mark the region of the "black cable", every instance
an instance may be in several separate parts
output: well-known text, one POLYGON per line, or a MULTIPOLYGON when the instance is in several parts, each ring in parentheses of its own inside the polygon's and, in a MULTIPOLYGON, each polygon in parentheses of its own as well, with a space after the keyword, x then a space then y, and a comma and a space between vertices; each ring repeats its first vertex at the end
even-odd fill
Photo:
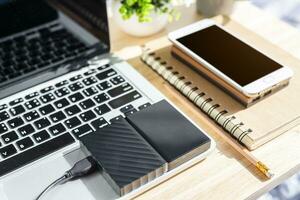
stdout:
POLYGON ((74 164, 74 166, 69 170, 64 173, 64 175, 54 181, 41 192, 35 199, 36 200, 40 200, 45 194, 58 185, 63 184, 71 180, 73 180, 87 175, 92 173, 93 172, 97 169, 97 165, 94 159, 90 156, 81 160, 74 164))

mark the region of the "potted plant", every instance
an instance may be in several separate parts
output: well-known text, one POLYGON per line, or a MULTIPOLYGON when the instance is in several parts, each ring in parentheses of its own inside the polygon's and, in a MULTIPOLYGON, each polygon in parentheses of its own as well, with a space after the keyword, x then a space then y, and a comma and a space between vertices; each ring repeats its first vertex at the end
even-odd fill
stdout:
POLYGON ((127 33, 131 35, 143 37, 141 36, 148 36, 158 32, 164 28, 168 22, 168 21, 179 17, 178 13, 174 10, 171 4, 171 0, 114 0, 113 11, 113 17, 122 30, 127 33))

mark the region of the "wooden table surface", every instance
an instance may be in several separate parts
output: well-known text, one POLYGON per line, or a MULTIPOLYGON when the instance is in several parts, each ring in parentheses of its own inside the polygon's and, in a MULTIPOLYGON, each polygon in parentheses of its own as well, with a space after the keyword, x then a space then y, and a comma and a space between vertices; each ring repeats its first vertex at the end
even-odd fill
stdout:
MULTIPOLYGON (((161 78, 149 70, 140 69, 136 66, 133 66, 140 72, 150 81, 165 95, 193 120, 213 137, 217 143, 217 148, 208 158, 185 171, 159 185, 136 198, 139 199, 220 199, 224 200, 249 199, 255 199, 298 171, 300 170, 300 125, 294 128, 254 151, 253 154, 268 165, 276 175, 270 180, 265 180, 257 170, 247 161, 216 135, 217 129, 206 125, 206 120, 193 105, 183 106, 182 102, 187 101, 180 95, 176 95, 165 87, 161 78)), ((300 59, 300 32, 287 24, 253 6, 248 2, 243 1, 237 3, 234 11, 230 17, 234 20, 272 43, 277 45, 294 56, 300 59)), ((177 8, 182 12, 182 17, 180 21, 174 22, 168 25, 165 30, 153 36, 144 38, 138 38, 127 35, 120 30, 113 20, 110 16, 110 25, 112 45, 112 50, 125 59, 139 56, 141 52, 140 45, 166 35, 170 31, 188 24, 203 18, 196 13, 194 5, 190 7, 181 7, 177 8)))

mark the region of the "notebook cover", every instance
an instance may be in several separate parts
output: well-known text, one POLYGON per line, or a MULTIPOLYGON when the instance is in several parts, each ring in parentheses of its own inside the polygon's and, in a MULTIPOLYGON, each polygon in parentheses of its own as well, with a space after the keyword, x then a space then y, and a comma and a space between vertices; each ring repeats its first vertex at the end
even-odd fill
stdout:
POLYGON ((195 126, 172 106, 167 101, 163 100, 147 108, 127 117, 130 123, 155 149, 168 163, 168 168, 172 169, 198 155, 208 150, 210 146, 210 139, 195 126))
MULTIPOLYGON (((234 116, 252 130, 248 135, 251 140, 249 144, 248 148, 252 150, 267 142, 292 128, 300 123, 300 106, 298 105, 299 99, 298 95, 300 90, 300 61, 283 50, 265 40, 257 35, 231 20, 228 24, 224 24, 227 29, 236 33, 249 44, 259 49, 267 55, 284 65, 288 66, 293 70, 294 74, 288 86, 256 104, 248 108, 246 108, 225 92, 197 73, 176 59, 171 54, 171 44, 166 37, 158 40, 147 43, 145 46, 155 53, 155 56, 163 63, 167 66, 171 66, 173 71, 176 71, 202 90, 204 91, 206 96, 211 98, 221 106, 219 107, 226 110, 229 112, 225 115, 229 117, 234 116)), ((143 66, 149 68, 146 64, 142 62, 140 58, 136 58, 129 61, 132 65, 143 66)), ((212 119, 210 121, 213 125, 217 126, 212 119)))

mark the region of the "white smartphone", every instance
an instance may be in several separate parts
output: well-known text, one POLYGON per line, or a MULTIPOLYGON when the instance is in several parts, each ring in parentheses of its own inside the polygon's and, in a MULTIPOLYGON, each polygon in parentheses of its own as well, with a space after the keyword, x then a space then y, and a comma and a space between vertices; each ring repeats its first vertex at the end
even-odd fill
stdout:
POLYGON ((174 45, 197 61, 209 70, 227 82, 235 88, 247 96, 251 97, 259 95, 277 86, 282 82, 285 82, 292 77, 293 73, 291 69, 280 64, 240 39, 236 34, 231 33, 223 27, 217 24, 212 20, 203 20, 185 27, 168 34, 169 39, 174 45))

